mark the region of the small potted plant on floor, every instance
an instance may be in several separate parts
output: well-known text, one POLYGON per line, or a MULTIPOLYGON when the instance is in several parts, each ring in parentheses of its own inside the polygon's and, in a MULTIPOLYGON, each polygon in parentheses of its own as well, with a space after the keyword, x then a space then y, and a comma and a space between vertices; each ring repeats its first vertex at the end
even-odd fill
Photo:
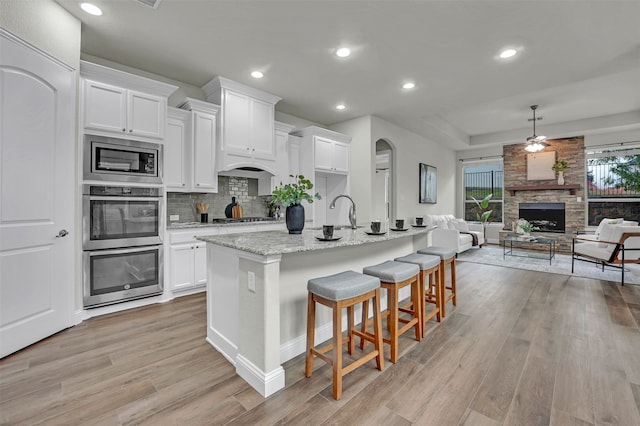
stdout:
POLYGON ((300 204, 303 200, 313 204, 314 199, 321 199, 320 195, 316 192, 313 196, 308 191, 312 189, 313 185, 311 181, 307 179, 302 175, 289 175, 295 182, 284 184, 280 183, 272 192, 272 200, 284 208, 286 208, 286 224, 290 234, 301 234, 304 227, 305 217, 304 207, 300 204))
POLYGON ((564 185, 564 172, 568 167, 568 163, 564 160, 556 160, 552 167, 552 170, 558 173, 558 184, 560 185, 564 185))

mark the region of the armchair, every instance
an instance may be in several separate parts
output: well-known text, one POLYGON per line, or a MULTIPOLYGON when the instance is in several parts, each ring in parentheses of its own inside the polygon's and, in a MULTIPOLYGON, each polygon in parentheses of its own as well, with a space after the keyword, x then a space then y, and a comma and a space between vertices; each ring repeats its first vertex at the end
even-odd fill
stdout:
POLYGON ((624 268, 625 264, 634 263, 640 263, 640 229, 638 222, 626 221, 621 221, 618 223, 602 223, 596 235, 578 235, 573 238, 572 245, 572 274, 574 271, 574 261, 579 260, 602 265, 602 269, 604 270, 605 265, 612 267, 621 269, 621 284, 624 285, 624 268))

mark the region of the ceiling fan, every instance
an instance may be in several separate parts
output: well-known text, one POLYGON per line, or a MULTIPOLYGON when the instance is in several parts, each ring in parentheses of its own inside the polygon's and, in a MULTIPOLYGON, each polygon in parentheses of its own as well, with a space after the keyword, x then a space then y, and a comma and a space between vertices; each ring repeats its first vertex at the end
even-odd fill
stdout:
POLYGON ((543 135, 537 136, 536 133, 535 126, 536 120, 536 116, 535 112, 539 105, 531 105, 530 107, 533 113, 533 135, 527 138, 527 142, 525 146, 525 150, 529 152, 537 152, 549 146, 549 144, 545 142, 547 138, 543 135))

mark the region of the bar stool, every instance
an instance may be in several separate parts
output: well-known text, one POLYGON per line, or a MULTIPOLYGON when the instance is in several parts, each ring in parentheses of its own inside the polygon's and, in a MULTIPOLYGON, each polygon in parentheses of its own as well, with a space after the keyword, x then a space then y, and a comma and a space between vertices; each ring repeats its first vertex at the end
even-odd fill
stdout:
POLYGON ((311 377, 313 369, 314 356, 321 358, 333 367, 333 396, 336 400, 340 399, 342 392, 342 377, 375 357, 378 370, 384 369, 383 356, 381 316, 380 311, 380 282, 378 278, 351 271, 346 271, 332 275, 308 280, 307 349, 306 353, 305 376, 311 377), (333 338, 331 343, 322 348, 315 349, 314 345, 315 331, 315 316, 316 302, 329 307, 333 310, 333 338), (348 329, 347 334, 348 352, 352 355, 355 345, 354 334, 373 343, 374 350, 346 366, 342 367, 342 308, 347 308, 348 318, 348 329), (371 299, 373 303, 374 330, 373 334, 355 329, 354 324, 354 306, 360 303, 367 306, 371 299), (333 349, 332 358, 324 354, 333 349))
POLYGON ((426 324, 428 320, 435 316, 438 322, 442 321, 440 308, 442 295, 440 289, 439 279, 440 265, 440 257, 431 255, 413 253, 408 255, 400 257, 394 259, 395 261, 415 264, 419 266, 421 272, 419 276, 421 294, 420 299, 422 301, 421 305, 422 313, 422 335, 425 335, 426 324), (435 305, 433 309, 427 314, 426 306, 427 303, 435 305))
MULTIPOLYGON (((388 316, 387 325, 390 335, 389 339, 382 338, 384 342, 390 344, 391 352, 390 362, 396 363, 398 356, 398 337, 411 328, 415 328, 415 334, 416 340, 421 341, 422 337, 422 322, 420 304, 420 291, 419 276, 420 270, 417 265, 392 261, 386 261, 381 264, 365 267, 362 273, 380 278, 380 285, 387 290, 387 310, 383 315, 388 316), (398 306, 399 289, 411 285, 412 310, 398 306), (400 312, 410 314, 413 318, 407 319, 399 317, 400 312), (400 323, 405 324, 398 329, 400 323)), ((366 330, 368 313, 363 305, 363 313, 362 328, 366 330)), ((366 343, 361 339, 361 349, 366 343)))
POLYGON ((452 300, 453 305, 456 306, 456 282, 455 261, 456 251, 445 247, 435 246, 431 246, 417 251, 418 254, 425 254, 439 256, 441 260, 440 265, 439 281, 441 286, 441 313, 442 317, 446 317, 446 303, 450 300, 452 300), (450 272, 451 282, 450 286, 446 286, 446 264, 450 265, 450 272), (445 292, 448 290, 450 291, 449 295, 445 292))

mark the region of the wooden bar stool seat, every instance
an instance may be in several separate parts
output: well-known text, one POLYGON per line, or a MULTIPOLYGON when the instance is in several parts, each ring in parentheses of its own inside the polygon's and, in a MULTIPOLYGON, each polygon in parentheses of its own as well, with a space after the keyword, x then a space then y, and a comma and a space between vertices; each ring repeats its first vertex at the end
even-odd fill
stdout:
POLYGON ((440 256, 413 253, 408 255, 396 258, 395 261, 416 264, 420 269, 420 273, 419 277, 421 294, 420 298, 423 302, 421 303, 422 315, 422 334, 424 338, 427 321, 435 316, 439 323, 441 320, 441 312, 440 310, 442 294, 440 290, 439 276, 440 268, 440 256), (427 312, 426 305, 429 304, 434 305, 433 309, 427 312))
MULTIPOLYGON (((417 265, 392 261, 386 261, 381 264, 365 267, 362 273, 380 278, 380 285, 387 290, 387 311, 383 313, 387 317, 387 325, 390 335, 389 339, 382 338, 384 342, 389 344, 391 354, 390 361, 396 364, 398 356, 398 337, 410 329, 414 327, 416 340, 421 341, 422 337, 422 323, 420 301, 421 294, 419 280, 420 269, 417 265), (411 285, 411 296, 412 308, 399 307, 399 289, 411 285), (410 319, 400 317, 400 313, 410 314, 410 319), (399 327, 399 323, 403 323, 403 327, 399 327)), ((365 306, 363 310, 363 318, 362 323, 363 331, 366 330, 368 313, 365 306)), ((361 340, 361 348, 364 347, 365 342, 361 340)))
POLYGON ((455 307, 457 301, 456 284, 456 278, 455 263, 456 251, 453 249, 437 246, 431 246, 417 251, 418 254, 423 254, 439 256, 441 261, 440 264, 439 280, 441 288, 441 316, 444 318, 446 314, 446 304, 450 299, 455 307), (446 286, 446 266, 450 264, 450 285, 446 286), (450 294, 446 294, 448 290, 450 294))
POLYGON ((333 396, 336 400, 340 399, 342 392, 342 377, 375 357, 378 370, 384 369, 383 357, 381 315, 380 310, 380 282, 378 278, 351 271, 346 271, 334 275, 311 279, 308 283, 307 345, 305 371, 305 377, 311 377, 313 369, 314 356, 322 359, 333 367, 333 396), (315 320, 316 302, 333 309, 333 338, 331 343, 321 348, 315 348, 315 320), (373 350, 343 368, 342 351, 342 346, 344 342, 348 343, 348 353, 353 354, 355 346, 354 334, 375 344, 373 350), (357 330, 354 326, 354 306, 360 303, 368 307, 370 299, 373 304, 373 312, 374 330, 372 334, 364 330, 357 330), (348 322, 347 339, 343 342, 342 334, 342 308, 347 308, 348 322), (325 354, 333 349, 331 358, 325 354))

